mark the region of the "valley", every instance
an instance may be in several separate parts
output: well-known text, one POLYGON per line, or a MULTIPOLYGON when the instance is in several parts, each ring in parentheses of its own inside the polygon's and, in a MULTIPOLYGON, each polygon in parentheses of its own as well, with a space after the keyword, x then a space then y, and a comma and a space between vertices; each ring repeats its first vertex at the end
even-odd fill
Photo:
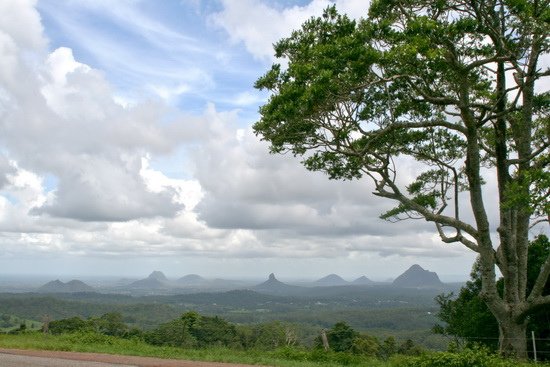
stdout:
POLYGON ((434 274, 415 265, 398 278, 409 286, 371 281, 365 276, 349 283, 334 273, 315 281, 290 284, 279 281, 273 273, 263 282, 216 279, 207 279, 194 274, 170 281, 161 271, 154 271, 148 277, 138 280, 104 282, 99 286, 92 286, 80 280, 63 281, 55 280, 36 287, 28 286, 6 292, 0 293, 0 315, 7 315, 35 321, 38 326, 45 320, 55 320, 77 317, 87 319, 109 313, 118 313, 122 315, 123 321, 131 327, 149 331, 192 310, 203 315, 218 316, 238 325, 248 325, 275 322, 281 322, 296 325, 302 344, 311 346, 321 329, 327 329, 338 322, 344 322, 359 331, 383 338, 393 336, 400 340, 411 339, 416 343, 430 349, 443 349, 447 343, 441 336, 433 335, 430 330, 437 321, 436 314, 438 310, 434 298, 439 294, 459 290, 460 283, 446 284, 434 279, 434 274))

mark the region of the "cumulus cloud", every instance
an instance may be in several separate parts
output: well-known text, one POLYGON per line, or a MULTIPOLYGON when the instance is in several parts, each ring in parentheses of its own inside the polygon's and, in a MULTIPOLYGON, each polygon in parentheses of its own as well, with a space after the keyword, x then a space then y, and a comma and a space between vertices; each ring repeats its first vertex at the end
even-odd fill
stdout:
POLYGON ((155 102, 145 102, 126 108, 117 103, 110 85, 101 72, 75 60, 71 50, 65 47, 59 48, 48 54, 44 52, 39 18, 31 3, 13 2, 10 8, 21 10, 11 13, 21 16, 20 22, 26 22, 29 27, 24 33, 29 34, 26 38, 19 35, 17 23, 3 22, 0 28, 0 46, 3 50, 0 80, 2 95, 0 130, 2 143, 9 155, 19 166, 41 175, 54 175, 59 184, 43 203, 32 209, 33 215, 47 215, 86 221, 124 221, 144 217, 164 216, 172 217, 184 206, 174 200, 176 190, 168 186, 157 192, 149 190, 141 174, 141 158, 148 153, 167 154, 184 141, 191 141, 201 135, 201 125, 188 127, 180 116, 166 122, 167 107, 155 102), (29 61, 28 53, 35 56, 29 61))
POLYGON ((303 6, 295 6, 281 9, 266 1, 258 0, 222 0, 223 10, 213 15, 212 20, 214 24, 224 29, 234 43, 243 42, 247 50, 258 59, 271 60, 274 53, 272 45, 282 38, 290 36, 292 30, 299 29, 302 23, 313 16, 320 16, 325 8, 333 4, 342 12, 354 18, 364 17, 368 9, 369 1, 361 0, 342 0, 338 1, 322 0, 314 0, 303 6))
POLYGON ((298 159, 290 155, 269 155, 266 144, 253 134, 251 129, 236 129, 231 126, 231 116, 225 115, 226 123, 217 125, 216 136, 202 146, 195 156, 196 176, 201 185, 204 196, 195 209, 199 219, 205 222, 209 227, 227 231, 246 230, 255 246, 249 246, 242 256, 315 257, 348 256, 350 251, 371 252, 405 255, 415 253, 420 256, 435 254, 430 248, 439 247, 438 256, 457 256, 452 246, 445 247, 433 239, 434 227, 425 221, 407 221, 396 224, 385 222, 377 217, 394 204, 374 196, 371 183, 366 179, 354 181, 331 181, 322 173, 306 171, 298 159))
MULTIPOLYGON (((131 2, 92 1, 72 3, 58 14, 63 31, 81 42, 89 39, 88 51, 99 59, 98 64, 85 63, 69 45, 50 49, 34 1, 14 0, 0 2, 0 231, 1 257, 63 255, 85 258, 163 258, 258 259, 312 259, 358 258, 375 252, 383 256, 423 257, 461 256, 460 250, 440 243, 434 238, 432 225, 420 220, 391 225, 376 217, 393 205, 372 195, 369 181, 330 181, 321 173, 307 172, 296 157, 268 154, 267 145, 254 135, 249 125, 265 95, 249 92, 252 81, 245 87, 226 89, 203 68, 206 60, 227 72, 225 81, 257 77, 255 68, 242 73, 250 64, 262 69, 272 54, 272 44, 311 16, 320 14, 330 1, 314 0, 306 5, 284 8, 259 0, 222 1, 223 9, 210 18, 211 24, 225 30, 234 43, 242 43, 256 59, 238 54, 230 46, 204 50, 197 40, 149 18, 131 2), (69 16, 80 7, 88 8, 86 14, 102 14, 103 21, 120 21, 120 27, 147 43, 148 50, 167 50, 174 42, 178 44, 177 58, 187 67, 185 76, 168 58, 158 61, 155 56, 124 45, 119 48, 116 39, 104 34, 96 37, 90 27, 79 28, 78 19, 69 16), (196 106, 194 116, 175 108, 175 102, 182 96, 197 95, 214 86, 220 87, 211 104, 196 106), (150 99, 151 93, 127 100, 111 79, 112 72, 139 85, 133 92, 146 90, 162 97, 150 99), (208 55, 197 63, 197 54, 208 55), (102 66, 115 65, 107 71, 102 66)), ((364 0, 340 0, 337 7, 357 17, 364 15, 364 0)), ((47 2, 39 5, 52 18, 55 9, 47 2)), ((123 84, 131 90, 133 83, 123 84)))

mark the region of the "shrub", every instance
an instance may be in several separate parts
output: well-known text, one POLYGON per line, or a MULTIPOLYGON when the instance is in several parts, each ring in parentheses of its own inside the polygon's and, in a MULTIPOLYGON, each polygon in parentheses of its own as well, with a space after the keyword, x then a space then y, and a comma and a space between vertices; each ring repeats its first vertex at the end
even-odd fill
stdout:
POLYGON ((180 318, 161 325, 157 328, 145 335, 146 342, 155 345, 161 345, 190 348, 195 347, 210 347, 214 346, 235 347, 240 347, 240 341, 237 334, 237 328, 218 316, 212 317, 202 316, 195 312, 189 312, 182 315, 180 318))
POLYGON ((490 353, 487 348, 473 348, 471 349, 465 349, 459 353, 443 352, 430 353, 419 357, 414 357, 407 360, 405 367, 482 367, 517 367, 518 365, 517 361, 513 360, 508 360, 502 359, 495 355, 490 353))
POLYGON ((73 318, 64 319, 60 320, 50 321, 49 326, 49 332, 55 335, 66 333, 72 333, 87 330, 92 330, 88 322, 78 317, 71 317, 73 318))

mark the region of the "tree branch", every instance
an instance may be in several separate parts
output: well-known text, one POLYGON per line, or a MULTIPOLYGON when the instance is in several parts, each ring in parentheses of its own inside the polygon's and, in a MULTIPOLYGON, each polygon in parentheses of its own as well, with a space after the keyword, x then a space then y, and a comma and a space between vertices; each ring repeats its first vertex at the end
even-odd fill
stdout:
POLYGON ((435 223, 439 234, 441 239, 444 243, 451 243, 460 242, 468 248, 477 253, 479 253, 479 248, 476 243, 473 242, 464 237, 459 230, 455 236, 449 237, 443 232, 443 226, 439 223, 435 223))
POLYGON ((392 190, 392 192, 387 191, 380 187, 377 188, 378 191, 372 193, 377 196, 389 198, 398 201, 407 207, 423 216, 428 221, 447 225, 457 229, 462 230, 477 239, 478 234, 477 230, 470 225, 455 218, 444 215, 433 213, 417 203, 403 195, 395 184, 389 180, 384 181, 384 185, 389 186, 392 190))
POLYGON ((542 266, 540 272, 538 276, 531 292, 527 299, 528 303, 533 301, 540 296, 541 296, 547 281, 550 274, 550 253, 545 262, 542 266))

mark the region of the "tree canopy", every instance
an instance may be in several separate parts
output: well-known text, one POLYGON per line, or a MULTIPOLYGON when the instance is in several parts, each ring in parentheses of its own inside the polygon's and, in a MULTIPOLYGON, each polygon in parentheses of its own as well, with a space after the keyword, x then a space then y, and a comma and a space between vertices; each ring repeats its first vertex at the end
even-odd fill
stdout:
POLYGON ((261 119, 254 125, 255 132, 269 142, 273 153, 291 152, 302 157, 306 169, 325 172, 331 179, 372 178, 375 195, 396 201, 397 206, 381 216, 390 220, 421 218, 434 223, 443 243, 460 243, 478 254, 480 259, 481 296, 499 323, 502 353, 525 357, 525 329, 527 317, 540 306, 550 303, 550 297, 541 294, 550 272, 550 256, 545 260, 531 289, 527 292, 527 260, 530 228, 538 223, 546 228, 550 212, 550 174, 548 167, 550 160, 550 94, 542 82, 550 76, 550 70, 542 67, 541 59, 549 56, 550 10, 548 0, 453 1, 449 0, 373 0, 366 18, 354 21, 330 6, 321 17, 310 19, 288 37, 275 44, 275 55, 285 61, 275 64, 254 85, 272 92, 267 103, 260 108, 261 119), (408 183, 400 170, 407 157, 415 159, 419 174, 408 183), (497 290, 497 268, 503 276, 503 292, 497 290), (497 213, 490 213, 487 200, 498 202, 497 213), (494 240, 493 228, 497 228, 498 240, 494 240), (496 197, 485 197, 492 192, 496 197))

